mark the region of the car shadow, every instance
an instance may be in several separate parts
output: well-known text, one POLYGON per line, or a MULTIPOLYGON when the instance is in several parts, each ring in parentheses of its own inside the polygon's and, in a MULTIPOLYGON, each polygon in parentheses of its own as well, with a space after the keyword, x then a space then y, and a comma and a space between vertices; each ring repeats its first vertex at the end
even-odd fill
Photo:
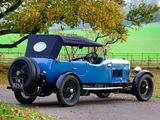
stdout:
MULTIPOLYGON (((132 96, 132 98, 128 98, 112 97, 104 98, 92 97, 94 96, 87 98, 87 96, 83 97, 80 97, 80 99, 76 105, 74 106, 84 106, 88 105, 86 106, 101 105, 105 105, 109 104, 107 105, 111 104, 114 105, 128 102, 131 103, 135 103, 135 102, 137 103, 138 102, 136 98, 135 100, 132 96)), ((52 107, 57 108, 62 107, 60 103, 56 100, 58 99, 54 99, 53 101, 48 100, 50 101, 44 100, 43 102, 43 98, 41 101, 36 101, 31 104, 19 104, 20 106, 25 107, 40 108, 54 108, 52 107)))

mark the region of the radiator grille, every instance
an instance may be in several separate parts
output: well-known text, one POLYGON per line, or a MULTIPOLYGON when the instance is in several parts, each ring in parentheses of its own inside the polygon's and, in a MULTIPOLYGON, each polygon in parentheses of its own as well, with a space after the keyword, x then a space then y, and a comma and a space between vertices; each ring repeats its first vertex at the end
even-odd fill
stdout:
POLYGON ((121 69, 119 70, 113 70, 113 77, 122 77, 123 75, 123 70, 121 69))

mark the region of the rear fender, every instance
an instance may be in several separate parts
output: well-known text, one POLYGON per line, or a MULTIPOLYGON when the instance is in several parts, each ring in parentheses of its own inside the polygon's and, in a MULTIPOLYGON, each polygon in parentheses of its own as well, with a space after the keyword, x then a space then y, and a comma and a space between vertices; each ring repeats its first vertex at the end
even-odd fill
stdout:
MULTIPOLYGON (((78 75, 72 72, 64 72, 66 73, 62 73, 58 78, 56 82, 56 89, 58 90, 60 87, 61 83, 66 76, 71 75, 75 76, 78 80, 80 84, 82 86, 81 81, 78 75)), ((81 88, 82 88, 82 87, 81 87, 81 88)))
POLYGON ((152 77, 155 77, 153 75, 150 71, 145 70, 141 71, 135 76, 132 84, 132 90, 134 95, 136 88, 137 90, 138 83, 140 79, 144 74, 148 74, 152 77))

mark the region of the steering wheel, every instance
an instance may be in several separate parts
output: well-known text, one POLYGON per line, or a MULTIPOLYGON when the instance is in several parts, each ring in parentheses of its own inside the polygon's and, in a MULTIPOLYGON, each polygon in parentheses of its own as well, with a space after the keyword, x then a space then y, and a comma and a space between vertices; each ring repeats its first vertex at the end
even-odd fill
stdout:
POLYGON ((92 52, 88 54, 84 57, 84 60, 87 60, 88 62, 93 64, 97 62, 98 60, 98 54, 96 52, 92 52))

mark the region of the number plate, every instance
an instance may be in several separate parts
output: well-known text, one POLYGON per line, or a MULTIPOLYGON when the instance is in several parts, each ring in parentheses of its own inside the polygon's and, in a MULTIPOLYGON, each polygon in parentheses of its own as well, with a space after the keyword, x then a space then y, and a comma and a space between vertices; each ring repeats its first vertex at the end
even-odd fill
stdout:
POLYGON ((22 79, 15 79, 15 83, 14 81, 12 88, 13 86, 13 89, 22 89, 23 87, 22 83, 22 79))

